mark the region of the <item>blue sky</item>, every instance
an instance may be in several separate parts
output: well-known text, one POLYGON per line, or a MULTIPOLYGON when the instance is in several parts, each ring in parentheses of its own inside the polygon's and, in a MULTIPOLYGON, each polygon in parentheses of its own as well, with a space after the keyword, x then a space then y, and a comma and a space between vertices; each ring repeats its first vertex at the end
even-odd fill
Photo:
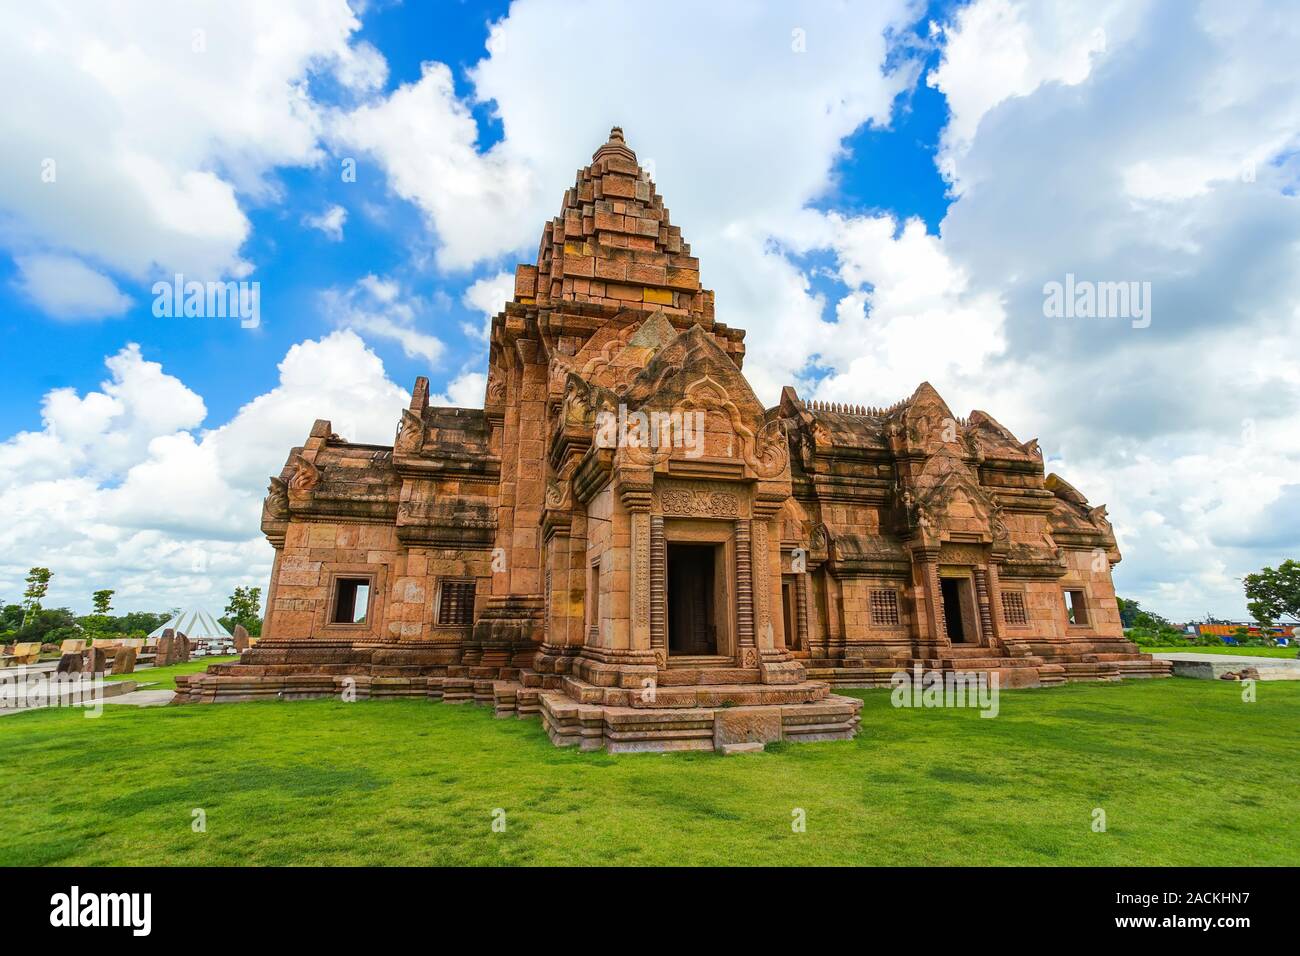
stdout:
MULTIPOLYGON (((337 152, 319 166, 276 170, 279 196, 246 209, 254 229, 243 253, 258 265, 251 278, 261 282, 262 322, 256 333, 225 322, 153 317, 150 280, 118 285, 134 302, 120 317, 96 321, 58 320, 48 316, 16 287, 14 261, 0 259, 0 327, 14 352, 25 356, 0 381, 0 435, 40 427, 39 397, 52 388, 93 389, 104 376, 103 359, 130 341, 204 397, 212 421, 224 421, 271 383, 288 346, 322 331, 318 292, 325 287, 346 287, 368 274, 383 275, 402 268, 413 248, 430 244, 417 209, 391 196, 384 176, 362 161, 356 183, 340 182, 337 152), (302 222, 334 203, 349 210, 344 240, 336 242, 302 222), (367 204, 383 212, 382 220, 365 215, 367 204)), ((918 215, 934 233, 947 207, 946 188, 933 160, 948 109, 941 94, 923 85, 902 93, 890 128, 862 128, 847 138, 831 184, 813 206, 850 212, 885 210, 902 219, 918 215)), ((388 64, 387 91, 419 79, 421 62, 436 60, 451 66, 459 96, 473 96, 465 71, 483 56, 489 23, 505 15, 509 3, 441 2, 373 5, 356 37, 379 48, 388 64)), ((425 320, 448 330, 446 359, 434 368, 391 343, 372 343, 395 382, 408 385, 418 375, 430 375, 436 390, 482 353, 481 345, 458 334, 462 324, 482 321, 461 299, 472 281, 530 258, 531 247, 525 247, 476 269, 412 275, 412 292, 431 300, 425 320)), ((480 149, 488 149, 502 138, 491 101, 472 103, 480 149)), ((321 102, 342 104, 348 100, 327 77, 312 83, 321 102)), ((599 142, 571 144, 575 169, 599 142)), ((955 4, 939 3, 913 25, 914 31, 955 4)), ((556 182, 551 190, 557 207, 566 182, 556 182)), ((839 288, 830 278, 817 276, 818 287, 839 288)), ((940 53, 936 47, 925 60, 932 66, 940 53)))
MULTIPOLYGON (((261 328, 254 334, 231 323, 153 318, 151 280, 119 286, 135 300, 131 309, 118 318, 99 321, 52 320, 15 287, 13 260, 0 262, 0 311, 6 343, 25 358, 0 379, 0 435, 41 426, 39 397, 51 388, 71 386, 83 392, 96 386, 104 376, 103 359, 130 341, 140 343, 147 358, 161 361, 205 398, 211 419, 222 422, 275 379, 275 368, 289 346, 322 330, 316 295, 323 286, 348 285, 368 273, 386 273, 404 262, 411 246, 428 242, 417 210, 388 196, 385 180, 363 164, 356 183, 341 183, 336 161, 309 168, 285 168, 274 173, 282 194, 273 201, 247 208, 254 230, 244 253, 255 262, 263 297, 261 328), (344 241, 336 243, 302 223, 303 218, 338 202, 350 211, 344 241), (369 220, 361 211, 366 202, 383 209, 384 221, 369 220)), ((382 50, 390 70, 388 89, 419 77, 421 61, 432 59, 450 64, 463 84, 463 70, 482 55, 489 21, 501 17, 507 3, 377 4, 357 35, 382 50)), ((425 276, 425 294, 440 290, 449 294, 444 308, 429 316, 429 320, 457 330, 462 321, 476 321, 459 301, 473 275, 425 276)), ((445 380, 457 365, 453 355, 445 368, 432 370, 403 356, 402 349, 380 345, 379 350, 396 381, 407 383, 422 373, 445 380)), ((485 146, 499 138, 499 124, 491 123, 489 103, 474 109, 485 146)), ((337 85, 321 79, 316 85, 323 102, 341 102, 337 85)))
POLYGON ((746 372, 765 401, 791 383, 806 397, 887 405, 929 379, 960 416, 980 407, 1046 451, 1047 465, 1110 510, 1126 558, 1115 574, 1122 592, 1174 617, 1244 613, 1239 576, 1298 550, 1300 405, 1297 173, 1300 103, 1292 19, 1253 4, 983 0, 955 2, 657 4, 652 18, 638 4, 520 0, 515 3, 201 0, 180 10, 162 0, 139 0, 114 18, 93 4, 0 13, 0 82, 25 91, 0 118, 0 236, 0 326, 9 360, 0 382, 0 504, 12 518, 0 535, 0 599, 34 562, 55 567, 54 601, 82 607, 93 587, 118 587, 122 608, 223 601, 235 583, 265 583, 271 551, 255 530, 264 481, 320 414, 353 439, 389 440, 404 390, 422 373, 452 403, 481 401, 485 318, 501 306, 515 262, 533 260, 540 228, 611 125, 621 124, 700 259, 723 321, 749 330, 746 372), (1065 276, 1152 283, 1156 313, 1150 328, 1045 319, 1042 287, 1065 276), (151 284, 180 270, 198 280, 244 278, 261 284, 261 323, 153 316, 151 284), (48 159, 58 162, 55 183, 39 178, 48 159), (343 161, 355 160, 356 182, 340 177, 343 161), (1221 463, 1253 461, 1244 475, 1221 463))

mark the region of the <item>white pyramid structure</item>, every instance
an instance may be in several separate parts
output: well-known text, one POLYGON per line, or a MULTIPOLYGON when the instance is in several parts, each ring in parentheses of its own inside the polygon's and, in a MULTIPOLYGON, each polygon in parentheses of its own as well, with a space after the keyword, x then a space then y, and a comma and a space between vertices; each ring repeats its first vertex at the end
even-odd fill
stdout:
POLYGON ((204 607, 190 607, 181 610, 164 624, 149 634, 150 638, 161 637, 164 631, 169 628, 176 634, 183 634, 192 640, 228 639, 232 637, 231 633, 221 625, 217 617, 204 607))

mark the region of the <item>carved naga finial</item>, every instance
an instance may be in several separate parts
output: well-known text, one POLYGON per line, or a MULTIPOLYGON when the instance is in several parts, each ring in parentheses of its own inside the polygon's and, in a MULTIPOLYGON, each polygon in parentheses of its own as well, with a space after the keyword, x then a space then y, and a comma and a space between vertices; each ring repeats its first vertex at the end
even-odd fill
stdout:
POLYGON ((296 455, 295 460, 295 471, 288 484, 290 490, 302 492, 311 491, 318 485, 320 478, 320 470, 311 462, 301 455, 296 455))

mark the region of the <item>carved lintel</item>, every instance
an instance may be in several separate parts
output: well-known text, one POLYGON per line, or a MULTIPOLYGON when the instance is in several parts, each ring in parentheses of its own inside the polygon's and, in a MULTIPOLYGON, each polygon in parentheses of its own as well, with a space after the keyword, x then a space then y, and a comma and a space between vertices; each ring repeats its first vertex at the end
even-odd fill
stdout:
POLYGON ((691 517, 736 518, 740 516, 740 499, 736 492, 716 485, 698 484, 664 485, 657 494, 660 511, 667 517, 691 517))

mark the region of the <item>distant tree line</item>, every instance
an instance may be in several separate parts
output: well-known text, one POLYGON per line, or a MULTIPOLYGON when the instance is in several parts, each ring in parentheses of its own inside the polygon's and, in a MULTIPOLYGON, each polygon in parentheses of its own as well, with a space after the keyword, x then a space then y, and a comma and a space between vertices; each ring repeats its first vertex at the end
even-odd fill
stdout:
MULTIPOLYGON (((163 626, 179 609, 158 612, 136 611, 118 615, 112 614, 113 589, 103 589, 92 592, 92 613, 78 615, 66 607, 46 608, 41 604, 47 594, 53 574, 48 568, 36 567, 29 570, 21 603, 0 603, 0 644, 36 642, 44 644, 56 644, 68 639, 107 639, 140 638, 163 626)), ((220 622, 229 630, 241 623, 253 637, 260 635, 260 587, 237 587, 230 598, 220 622)))
MULTIPOLYGON (((1259 632, 1252 635, 1247 627, 1241 626, 1236 628, 1233 638, 1238 644, 1263 646, 1274 642, 1275 635, 1269 632, 1276 625, 1300 624, 1300 562, 1288 559, 1280 563, 1277 568, 1266 567, 1257 572, 1246 575, 1243 580, 1248 609, 1259 627, 1259 632)), ((1141 646, 1164 646, 1181 644, 1222 645, 1223 639, 1216 635, 1195 635, 1184 632, 1159 614, 1143 610, 1137 601, 1117 597, 1122 623, 1128 637, 1141 646)), ((1224 625, 1230 623, 1207 614, 1202 623, 1224 625)))

